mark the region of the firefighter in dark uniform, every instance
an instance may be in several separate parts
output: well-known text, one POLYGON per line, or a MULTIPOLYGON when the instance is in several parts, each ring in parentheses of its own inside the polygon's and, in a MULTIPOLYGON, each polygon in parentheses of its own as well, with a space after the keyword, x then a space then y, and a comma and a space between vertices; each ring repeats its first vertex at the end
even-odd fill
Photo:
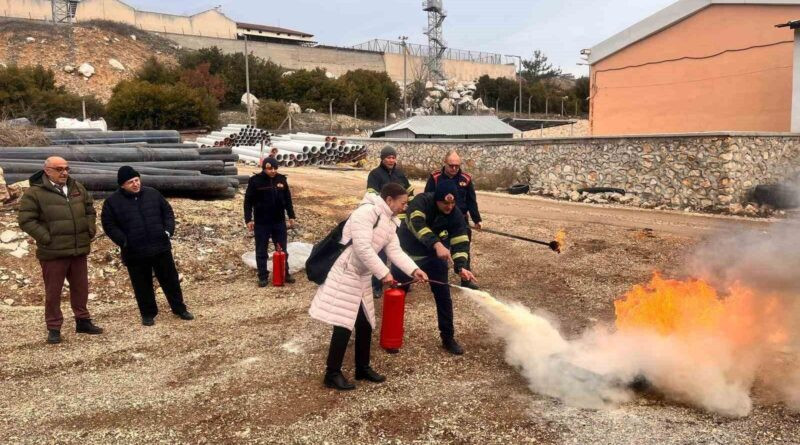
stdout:
MULTIPOLYGON (((474 184, 471 176, 461 170, 461 160, 458 154, 454 150, 447 153, 444 159, 444 165, 441 170, 434 171, 428 179, 425 189, 426 193, 434 192, 438 183, 445 181, 452 182, 456 187, 456 205, 463 216, 467 229, 468 236, 471 242, 472 234, 469 224, 471 218, 476 229, 480 230, 481 226, 481 217, 478 208, 474 184)), ((474 281, 462 280, 461 286, 473 289, 479 289, 474 281)), ((471 271, 471 263, 469 260, 465 267, 471 271)))
MULTIPOLYGON (((402 248, 432 280, 444 283, 448 282, 448 263, 453 262, 455 272, 465 281, 474 281, 475 277, 466 267, 469 260, 469 240, 463 215, 456 205, 456 197, 457 189, 452 181, 440 181, 433 193, 424 193, 416 196, 408 205, 405 222, 398 231, 399 240, 402 248)), ((449 285, 430 282, 430 287, 435 299, 437 310, 438 326, 444 348, 452 354, 459 355, 465 353, 454 337, 453 309, 449 285)), ((404 282, 412 280, 393 266, 391 272, 397 281, 404 282)))
POLYGON ((285 279, 286 284, 295 282, 288 271, 287 232, 286 216, 288 216, 288 226, 293 228, 295 221, 295 215, 290 192, 286 176, 277 173, 278 163, 275 158, 267 157, 262 162, 262 172, 251 177, 248 182, 244 200, 244 217, 247 227, 255 236, 255 249, 259 283, 259 287, 267 287, 269 273, 267 268, 268 248, 270 237, 275 247, 279 245, 286 254, 287 265, 285 279))
MULTIPOLYGON (((386 145, 382 149, 380 153, 381 164, 369 173, 367 181, 367 192, 379 195, 384 185, 391 183, 398 183, 407 191, 410 199, 413 197, 414 188, 410 183, 403 171, 397 167, 397 152, 395 148, 390 145, 386 145)), ((382 294, 382 285, 381 281, 373 277, 372 279, 373 293, 374 298, 381 298, 382 294)), ((380 251, 379 256, 385 263, 386 259, 385 254, 380 251)), ((400 214, 398 217, 402 220, 406 214, 400 214)))

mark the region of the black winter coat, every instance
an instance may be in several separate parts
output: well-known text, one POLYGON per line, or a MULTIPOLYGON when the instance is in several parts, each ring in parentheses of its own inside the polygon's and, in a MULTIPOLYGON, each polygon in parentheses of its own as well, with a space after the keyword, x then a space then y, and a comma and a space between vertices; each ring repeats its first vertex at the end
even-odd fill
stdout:
POLYGON ((411 185, 404 172, 396 166, 391 171, 382 164, 368 173, 367 186, 367 192, 380 195, 382 187, 389 183, 396 183, 405 188, 409 195, 409 197, 413 197, 414 193, 414 189, 411 185))
POLYGON ((173 211, 170 205, 162 195, 154 188, 142 186, 140 192, 135 194, 119 189, 105 200, 102 210, 101 218, 103 229, 112 241, 121 247, 124 260, 135 260, 160 254, 170 250, 171 246, 170 239, 175 230, 175 220, 173 211))
POLYGON ((274 178, 270 178, 264 171, 249 178, 244 200, 244 217, 246 224, 254 218, 256 224, 274 224, 284 222, 287 214, 289 219, 295 219, 291 195, 286 176, 277 173, 274 178))

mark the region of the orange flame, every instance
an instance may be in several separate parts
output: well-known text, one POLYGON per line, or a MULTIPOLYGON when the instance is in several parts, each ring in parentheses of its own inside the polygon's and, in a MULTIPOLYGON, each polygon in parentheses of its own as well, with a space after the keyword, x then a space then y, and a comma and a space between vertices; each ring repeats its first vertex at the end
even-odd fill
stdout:
POLYGON ((555 241, 558 243, 559 247, 559 251, 563 253, 566 249, 566 232, 564 229, 560 229, 556 234, 555 237, 555 241))
POLYGON ((754 290, 739 284, 731 286, 725 298, 721 297, 717 290, 705 281, 698 279, 676 280, 663 278, 656 271, 648 284, 635 286, 620 299, 615 302, 616 325, 619 331, 634 330, 646 330, 665 336, 711 335, 724 337, 734 345, 742 346, 760 343, 782 344, 788 340, 785 315, 781 299, 776 295, 760 295, 754 290))

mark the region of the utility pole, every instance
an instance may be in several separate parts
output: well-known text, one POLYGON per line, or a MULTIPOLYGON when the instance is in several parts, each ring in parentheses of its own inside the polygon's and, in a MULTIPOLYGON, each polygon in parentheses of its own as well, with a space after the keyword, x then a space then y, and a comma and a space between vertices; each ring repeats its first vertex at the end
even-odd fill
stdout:
POLYGON ((254 125, 254 122, 252 110, 252 103, 250 90, 249 69, 249 55, 247 45, 247 34, 243 32, 244 40, 244 50, 246 78, 246 100, 247 106, 248 120, 250 125, 254 125))
POLYGON ((334 119, 333 118, 333 112, 332 105, 335 99, 331 99, 329 102, 329 106, 330 126, 330 131, 333 132, 334 119))
POLYGON ((403 89, 402 93, 403 107, 403 118, 405 119, 407 116, 407 102, 406 98, 407 84, 407 42, 408 37, 401 35, 399 38, 401 42, 400 44, 403 49, 403 89))

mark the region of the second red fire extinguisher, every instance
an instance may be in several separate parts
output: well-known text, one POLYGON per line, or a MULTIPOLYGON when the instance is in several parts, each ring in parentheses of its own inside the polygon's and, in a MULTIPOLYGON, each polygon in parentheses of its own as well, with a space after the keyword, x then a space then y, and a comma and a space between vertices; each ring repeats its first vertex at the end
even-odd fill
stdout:
POLYGON ((404 333, 404 309, 406 292, 402 289, 398 287, 390 287, 384 291, 383 298, 383 312, 380 336, 380 346, 390 353, 397 353, 402 346, 404 333))
POLYGON ((273 286, 283 286, 285 281, 286 265, 286 254, 281 248, 280 244, 276 244, 276 250, 273 254, 273 286))

